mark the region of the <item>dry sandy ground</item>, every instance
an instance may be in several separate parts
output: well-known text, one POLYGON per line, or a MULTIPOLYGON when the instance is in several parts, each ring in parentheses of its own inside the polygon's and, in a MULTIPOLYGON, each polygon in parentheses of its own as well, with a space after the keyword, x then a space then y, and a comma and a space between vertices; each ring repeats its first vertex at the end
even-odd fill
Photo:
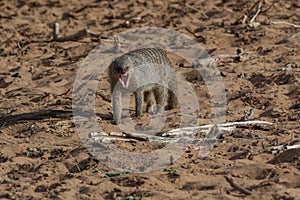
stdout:
MULTIPOLYGON (((299 144, 300 86, 299 56, 300 36, 290 37, 299 32, 300 12, 300 1, 281 1, 263 0, 261 6, 261 10, 250 25, 249 21, 257 11, 257 1, 218 0, 214 1, 182 1, 172 0, 168 2, 139 0, 121 1, 66 1, 62 0, 14 1, 2 0, 0 4, 0 96, 0 137, 0 197, 11 199, 300 199, 300 150, 285 150, 275 155, 270 152, 271 146, 299 144), (220 137, 215 147, 205 159, 197 159, 197 151, 187 151, 171 165, 153 172, 124 174, 105 178, 104 174, 113 170, 97 160, 84 148, 72 121, 72 89, 76 74, 81 62, 91 50, 101 43, 106 42, 105 38, 131 28, 148 26, 161 27, 176 30, 193 38, 209 51, 212 57, 218 61, 217 66, 222 73, 227 95, 227 112, 226 121, 237 121, 252 107, 254 112, 250 119, 257 119, 275 123, 274 129, 264 130, 253 127, 220 137), (102 34, 100 36, 84 37, 78 41, 52 42, 52 25, 56 22, 60 24, 60 36, 73 34, 85 28, 102 34), (235 183, 249 191, 246 192, 230 185, 225 176, 231 177, 235 183), (241 57, 237 57, 237 49, 241 49, 243 53, 241 57), (275 23, 280 21, 299 25, 275 23), (248 19, 243 20, 246 14, 248 19)), ((175 69, 185 74, 199 96, 200 110, 200 124, 210 123, 209 96, 203 81, 189 68, 180 68, 174 60, 175 69)), ((101 80, 101 85, 96 95, 96 111, 102 119, 98 122, 107 133, 119 129, 111 123, 111 107, 107 78, 101 80)), ((125 148, 139 152, 151 148, 151 144, 147 142, 120 143, 125 148)), ((165 129, 175 128, 178 123, 176 116, 177 110, 167 112, 169 116, 165 129)), ((148 118, 144 116, 138 121, 142 123, 148 118)))

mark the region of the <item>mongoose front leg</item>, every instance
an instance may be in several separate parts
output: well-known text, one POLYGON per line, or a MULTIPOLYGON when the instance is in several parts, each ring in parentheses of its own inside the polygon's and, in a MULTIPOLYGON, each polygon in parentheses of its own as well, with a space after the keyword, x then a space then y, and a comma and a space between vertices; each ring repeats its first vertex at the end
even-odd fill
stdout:
POLYGON ((119 124, 121 121, 122 105, 121 100, 122 94, 119 92, 117 92, 115 91, 112 96, 112 100, 113 104, 112 102, 113 112, 114 122, 115 124, 119 124))
POLYGON ((137 117, 142 115, 142 111, 144 99, 144 95, 142 90, 138 90, 135 95, 136 111, 136 115, 137 117))
POLYGON ((167 108, 165 109, 169 110, 175 108, 177 105, 177 98, 175 94, 171 91, 169 89, 168 94, 167 108))
POLYGON ((169 89, 168 90, 168 95, 167 106, 167 110, 172 109, 176 107, 178 103, 176 94, 175 94, 177 90, 177 86, 176 77, 173 78, 175 79, 171 79, 171 80, 168 84, 169 89))
POLYGON ((144 100, 146 104, 147 108, 146 106, 146 112, 149 113, 153 113, 153 106, 152 95, 152 91, 147 91, 149 92, 144 92, 144 100))

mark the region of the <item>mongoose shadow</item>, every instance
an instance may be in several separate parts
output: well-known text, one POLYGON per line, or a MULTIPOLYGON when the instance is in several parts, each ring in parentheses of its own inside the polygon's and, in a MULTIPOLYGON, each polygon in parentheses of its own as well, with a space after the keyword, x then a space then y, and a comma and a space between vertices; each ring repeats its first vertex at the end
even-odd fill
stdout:
POLYGON ((144 48, 131 51, 113 60, 109 67, 109 75, 110 87, 112 95, 112 102, 114 122, 117 124, 121 123, 121 116, 123 107, 128 107, 129 102, 128 97, 133 93, 135 97, 135 106, 136 116, 142 116, 143 106, 145 103, 147 107, 147 112, 153 112, 153 106, 154 104, 151 97, 152 94, 156 102, 156 112, 161 113, 165 108, 166 103, 168 109, 174 108, 177 104, 176 92, 177 86, 176 79, 176 75, 173 69, 171 68, 170 63, 165 51, 161 49, 151 48, 144 48))

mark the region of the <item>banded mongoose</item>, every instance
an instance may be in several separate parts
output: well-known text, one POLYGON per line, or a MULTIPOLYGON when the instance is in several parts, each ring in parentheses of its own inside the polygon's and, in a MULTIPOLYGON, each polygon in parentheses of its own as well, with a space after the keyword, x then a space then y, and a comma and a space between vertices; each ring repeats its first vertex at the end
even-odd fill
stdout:
POLYGON ((177 100, 175 95, 176 91, 176 79, 175 74, 171 69, 169 60, 164 50, 155 48, 144 48, 131 51, 113 60, 109 67, 109 78, 112 96, 112 102, 114 122, 117 124, 121 123, 122 102, 121 104, 122 94, 133 92, 135 96, 136 116, 141 116, 144 101, 147 105, 147 112, 151 112, 153 104, 151 97, 152 93, 155 98, 157 106, 157 113, 163 112, 166 102, 168 105, 168 110, 173 108, 177 105, 177 100))

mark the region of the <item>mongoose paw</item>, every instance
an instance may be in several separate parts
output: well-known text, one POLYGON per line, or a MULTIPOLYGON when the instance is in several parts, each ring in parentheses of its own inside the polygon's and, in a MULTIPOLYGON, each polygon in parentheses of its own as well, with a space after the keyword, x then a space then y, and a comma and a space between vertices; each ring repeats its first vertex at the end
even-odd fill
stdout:
POLYGON ((153 114, 154 113, 153 108, 153 106, 147 106, 146 112, 150 114, 153 114))
POLYGON ((135 117, 141 117, 142 115, 142 113, 136 113, 135 117))
POLYGON ((117 125, 121 123, 121 120, 114 120, 113 119, 112 124, 117 125))

